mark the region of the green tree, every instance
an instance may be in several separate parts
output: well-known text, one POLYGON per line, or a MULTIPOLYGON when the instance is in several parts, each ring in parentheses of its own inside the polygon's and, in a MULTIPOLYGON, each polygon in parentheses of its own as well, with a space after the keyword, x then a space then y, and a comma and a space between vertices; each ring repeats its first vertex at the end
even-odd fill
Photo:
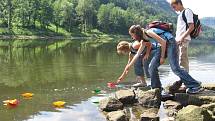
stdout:
POLYGON ((117 32, 123 32, 123 30, 126 30, 127 31, 125 22, 126 24, 125 19, 125 10, 124 10, 119 7, 113 7, 115 8, 111 9, 110 18, 109 17, 110 22, 110 26, 112 29, 111 28, 112 32, 116 31, 115 32, 119 31, 117 32))
POLYGON ((69 0, 59 0, 55 1, 53 5, 54 7, 54 23, 56 26, 56 32, 58 32, 58 28, 59 26, 63 27, 70 32, 71 32, 72 28, 76 25, 77 17, 76 12, 74 6, 74 4, 69 0))
POLYGON ((63 19, 62 19, 64 15, 63 14, 64 9, 63 5, 67 4, 67 0, 56 0, 53 4, 53 9, 54 9, 53 13, 54 19, 53 21, 56 26, 56 32, 58 32, 59 25, 60 27, 62 24, 63 19))
POLYGON ((109 21, 111 10, 115 7, 113 3, 109 3, 111 4, 104 5, 104 4, 100 6, 99 10, 98 11, 97 17, 98 19, 98 23, 101 29, 105 32, 107 32, 111 29, 109 25, 110 25, 110 21, 109 21))
POLYGON ((53 8, 53 7, 51 3, 53 1, 47 0, 41 0, 40 7, 38 13, 38 20, 43 28, 48 28, 49 24, 53 22, 53 18, 54 16, 53 11, 54 13, 53 8))
POLYGON ((0 3, 0 15, 2 23, 6 25, 9 31, 11 29, 12 25, 12 21, 13 7, 13 0, 1 0, 0 3))
POLYGON ((63 25, 66 29, 67 30, 70 32, 71 32, 73 27, 77 27, 77 23, 79 22, 79 18, 77 16, 77 12, 76 14, 75 8, 73 3, 70 3, 66 4, 63 14, 64 15, 63 20, 63 25))
POLYGON ((79 0, 78 3, 78 4, 76 8, 77 14, 81 17, 82 25, 82 29, 85 33, 89 28, 89 30, 93 28, 93 20, 97 20, 93 17, 96 17, 96 14, 99 7, 99 0, 79 0))
POLYGON ((33 16, 32 16, 34 5, 33 6, 33 1, 31 0, 17 0, 14 2, 15 10, 14 8, 13 22, 14 22, 16 26, 28 27, 33 24, 32 21, 33 16))

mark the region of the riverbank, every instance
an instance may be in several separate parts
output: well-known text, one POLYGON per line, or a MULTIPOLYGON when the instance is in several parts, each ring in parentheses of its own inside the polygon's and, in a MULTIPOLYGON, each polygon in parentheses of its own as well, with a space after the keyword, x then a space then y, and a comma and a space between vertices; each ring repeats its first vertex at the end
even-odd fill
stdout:
POLYGON ((43 39, 50 40, 77 40, 81 39, 79 40, 91 39, 95 39, 110 38, 110 39, 113 38, 128 38, 128 35, 105 35, 107 34, 101 35, 93 34, 89 36, 45 36, 41 35, 43 36, 29 35, 0 35, 0 39, 5 40, 15 40, 13 39, 18 40, 45 40, 43 39))
POLYGON ((94 29, 90 31, 85 32, 81 32, 79 29, 75 29, 69 32, 64 29, 59 27, 57 33, 54 26, 50 26, 50 27, 46 29, 38 28, 19 28, 15 27, 10 30, 9 30, 6 28, 4 28, 0 27, 0 39, 7 40, 15 39, 18 40, 38 40, 38 39, 42 40, 46 39, 57 40, 68 39, 66 40, 77 39, 92 39, 111 38, 128 38, 128 35, 114 34, 109 34, 102 32, 97 29, 94 29))

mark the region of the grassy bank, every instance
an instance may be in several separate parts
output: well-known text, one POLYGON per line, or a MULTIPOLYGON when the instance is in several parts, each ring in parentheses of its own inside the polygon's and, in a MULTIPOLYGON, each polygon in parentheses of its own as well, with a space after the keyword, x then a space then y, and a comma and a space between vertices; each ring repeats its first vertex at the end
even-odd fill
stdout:
POLYGON ((90 39, 95 38, 93 39, 106 38, 112 38, 123 37, 127 37, 127 35, 108 34, 102 32, 96 29, 86 32, 82 32, 78 29, 74 29, 70 32, 60 27, 59 27, 57 32, 56 30, 56 26, 52 24, 46 28, 42 28, 38 26, 29 28, 18 27, 14 27, 9 30, 8 29, 4 27, 0 27, 0 39, 5 39, 3 40, 12 39, 20 39, 24 40, 29 39, 58 39, 56 40, 65 39, 90 39))

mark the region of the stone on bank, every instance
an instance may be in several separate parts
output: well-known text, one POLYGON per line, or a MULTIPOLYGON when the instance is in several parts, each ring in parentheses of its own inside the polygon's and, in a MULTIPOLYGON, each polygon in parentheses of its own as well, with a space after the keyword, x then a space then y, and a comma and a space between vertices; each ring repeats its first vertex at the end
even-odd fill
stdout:
POLYGON ((124 110, 119 110, 121 111, 114 111, 107 114, 107 120, 110 121, 128 121, 128 117, 127 119, 126 114, 124 110))
POLYGON ((176 117, 176 121, 214 121, 212 117, 207 110, 204 109, 200 107, 192 105, 187 105, 189 106, 185 107, 179 111, 176 117))
POLYGON ((116 92, 116 98, 125 105, 135 103, 136 102, 135 98, 135 94, 134 91, 129 89, 130 90, 120 90, 116 92))
POLYGON ((104 99, 99 102, 99 108, 103 111, 109 112, 113 111, 122 110, 123 109, 123 105, 118 99, 110 97, 108 97, 104 99))

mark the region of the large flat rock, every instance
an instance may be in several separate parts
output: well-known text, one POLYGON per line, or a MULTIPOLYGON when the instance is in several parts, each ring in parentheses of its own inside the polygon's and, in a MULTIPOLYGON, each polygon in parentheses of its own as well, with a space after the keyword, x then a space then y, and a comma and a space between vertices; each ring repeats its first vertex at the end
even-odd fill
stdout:
POLYGON ((188 106, 184 108, 179 111, 176 117, 176 121, 213 121, 213 119, 211 115, 210 115, 208 111, 200 107, 192 105, 188 105, 188 106))
POLYGON ((204 104, 206 104, 215 103, 215 92, 211 90, 206 90, 198 94, 192 94, 180 93, 176 93, 175 95, 175 99, 176 101, 181 103, 183 106, 190 105, 195 105, 200 106, 204 104))
POLYGON ((99 108, 103 111, 110 112, 111 111, 115 111, 123 109, 123 104, 117 99, 110 97, 106 97, 108 98, 102 99, 99 103, 99 108))
POLYGON ((215 91, 210 90, 206 90, 198 94, 194 94, 189 96, 188 104, 191 105, 200 105, 198 106, 205 104, 215 103, 215 91))
POLYGON ((135 94, 134 91, 129 89, 130 90, 120 90, 116 92, 116 98, 125 105, 135 103, 136 102, 135 98, 135 94))
POLYGON ((202 87, 206 89, 215 91, 215 84, 203 84, 202 87))
POLYGON ((175 101, 169 100, 165 102, 164 103, 163 105, 165 109, 174 109, 178 110, 182 108, 183 106, 182 107, 181 103, 175 101))
POLYGON ((148 91, 144 91, 140 90, 137 92, 137 96, 139 104, 145 107, 154 108, 159 108, 161 103, 161 93, 160 89, 156 88, 158 89, 153 89, 148 91))
POLYGON ((114 111, 107 114, 107 120, 110 121, 128 121, 128 117, 127 119, 126 114, 124 110, 119 110, 121 111, 114 111))
POLYGON ((140 118, 141 116, 140 121, 159 121, 158 110, 157 108, 151 108, 146 110, 141 114, 140 118))

